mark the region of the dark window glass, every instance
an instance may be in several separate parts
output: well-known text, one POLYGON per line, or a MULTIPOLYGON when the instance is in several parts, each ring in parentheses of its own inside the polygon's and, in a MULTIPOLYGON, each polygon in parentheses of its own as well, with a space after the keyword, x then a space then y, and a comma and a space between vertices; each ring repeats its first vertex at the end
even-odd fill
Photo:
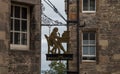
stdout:
POLYGON ((20 20, 13 20, 15 21, 15 26, 14 24, 15 28, 14 26, 15 30, 16 31, 20 31, 20 20))
POLYGON ((21 38, 22 42, 21 40, 22 45, 27 45, 27 34, 25 34, 23 33, 21 38))
POLYGON ((27 21, 22 20, 22 25, 21 23, 22 29, 22 31, 25 31, 26 33, 27 29, 27 21))
POLYGON ((83 60, 96 60, 96 57, 83 57, 83 60))
POLYGON ((96 33, 92 32, 90 34, 90 40, 95 40, 95 34, 96 33))
POLYGON ((88 10, 88 0, 83 0, 83 10, 86 11, 88 10))
POLYGON ((96 60, 96 57, 89 57, 90 60, 96 60))
POLYGON ((11 32, 10 35, 10 43, 13 44, 13 32, 11 32))
POLYGON ((13 6, 11 6, 11 17, 13 17, 13 6))
POLYGON ((95 44, 95 34, 96 33, 92 32, 90 34, 90 44, 95 44))
POLYGON ((83 40, 88 40, 88 33, 87 32, 85 33, 84 31, 83 36, 83 40))
POLYGON ((27 19, 27 8, 22 8, 22 18, 27 19))
POLYGON ((90 10, 93 11, 95 10, 95 0, 90 0, 90 10))
POLYGON ((83 57, 83 60, 87 60, 88 57, 83 57))
POLYGON ((20 18, 20 7, 19 6, 15 6, 15 16, 16 18, 20 18))
POLYGON ((20 34, 18 33, 14 33, 14 44, 20 44, 20 34))
POLYGON ((83 44, 88 44, 88 33, 83 33, 83 44))
POLYGON ((95 11, 95 0, 83 0, 83 11, 95 11))
POLYGON ((11 19, 11 23, 10 30, 13 30, 13 19, 11 19))

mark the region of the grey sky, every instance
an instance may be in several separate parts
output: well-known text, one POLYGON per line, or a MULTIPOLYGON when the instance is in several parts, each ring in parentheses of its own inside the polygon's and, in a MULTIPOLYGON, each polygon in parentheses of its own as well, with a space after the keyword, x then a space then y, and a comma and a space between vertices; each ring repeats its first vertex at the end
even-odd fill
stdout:
MULTIPOLYGON (((57 14, 53 11, 53 9, 48 6, 44 1, 45 0, 42 0, 43 5, 44 3, 45 9, 44 13, 48 16, 54 19, 55 20, 59 20, 60 22, 64 22, 65 23, 63 19, 57 14)), ((66 18, 65 9, 64 0, 50 0, 56 7, 61 14, 66 18)))
MULTIPOLYGON (((41 69, 44 70, 48 70, 49 69, 48 65, 50 62, 51 61, 46 61, 47 47, 47 42, 44 36, 44 34, 50 35, 49 34, 49 27, 48 26, 44 26, 43 25, 42 30, 41 34, 42 32, 42 37, 40 38, 42 38, 41 41, 42 39, 42 43, 41 47, 42 45, 41 59, 42 60, 41 63, 41 69)), ((43 1, 42 0, 43 5, 44 3, 45 9, 44 13, 49 17, 55 20, 59 20, 57 21, 65 23, 63 19, 57 14, 43 1)), ((64 6, 64 0, 50 0, 56 7, 62 15, 66 18, 66 16, 64 6)), ((66 27, 64 26, 59 26, 59 32, 62 34, 66 29, 66 27)), ((51 29, 51 32, 54 27, 51 27, 50 31, 51 29)))

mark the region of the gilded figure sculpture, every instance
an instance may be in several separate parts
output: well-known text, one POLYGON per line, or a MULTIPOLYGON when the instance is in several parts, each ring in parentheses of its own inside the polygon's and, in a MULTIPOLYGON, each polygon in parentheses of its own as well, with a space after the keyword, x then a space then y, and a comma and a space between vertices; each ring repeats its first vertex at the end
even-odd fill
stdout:
POLYGON ((67 38, 68 34, 67 30, 66 33, 63 34, 62 37, 60 37, 60 33, 58 32, 58 28, 56 26, 51 33, 50 36, 45 35, 45 37, 46 37, 48 44, 48 54, 52 53, 51 54, 60 54, 61 53, 61 50, 63 51, 63 53, 66 53, 66 51, 63 46, 62 43, 64 42, 65 43, 66 42, 67 44, 69 37, 67 38), (50 47, 52 47, 51 49, 50 47), (66 36, 67 35, 67 36, 66 36), (67 39, 66 38, 67 38, 67 39))

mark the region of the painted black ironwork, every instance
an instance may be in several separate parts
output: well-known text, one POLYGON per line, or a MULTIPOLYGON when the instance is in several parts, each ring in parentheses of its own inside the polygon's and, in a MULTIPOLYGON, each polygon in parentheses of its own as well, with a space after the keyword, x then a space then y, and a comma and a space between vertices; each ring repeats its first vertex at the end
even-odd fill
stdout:
MULTIPOLYGON (((42 23, 41 21, 42 24, 40 25, 45 26, 66 26, 68 24, 62 24, 64 23, 57 21, 59 20, 53 20, 53 19, 49 17, 45 14, 44 13, 43 11, 45 11, 45 8, 43 4, 41 4, 42 8, 42 12, 41 17, 42 23)), ((54 5, 54 7, 55 7, 55 6, 54 5)), ((57 8, 56 7, 56 9, 57 9, 57 8)))
POLYGON ((54 20, 49 17, 43 13, 42 12, 41 18, 42 22, 42 26, 66 26, 66 24, 63 24, 63 23, 56 20, 54 20))

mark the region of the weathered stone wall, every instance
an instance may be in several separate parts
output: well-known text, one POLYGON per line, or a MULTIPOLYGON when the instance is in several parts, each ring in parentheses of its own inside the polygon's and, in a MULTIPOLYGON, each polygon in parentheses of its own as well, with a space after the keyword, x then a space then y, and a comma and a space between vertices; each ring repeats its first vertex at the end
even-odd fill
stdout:
POLYGON ((37 54, 33 51, 10 51, 10 55, 9 53, 10 57, 9 64, 9 74, 40 74, 40 71, 39 73, 40 69, 40 57, 36 55, 37 54))
POLYGON ((40 46, 41 48, 40 44, 41 45, 40 41, 41 43, 40 38, 41 36, 40 35, 41 31, 40 33, 40 0, 12 0, 13 2, 18 3, 22 3, 27 4, 29 5, 31 10, 29 11, 31 11, 30 14, 30 49, 28 51, 14 50, 10 50, 9 55, 10 57, 9 62, 10 60, 9 65, 9 74, 40 74, 40 51, 41 53, 40 46))
POLYGON ((40 12, 41 14, 40 9, 41 9, 40 6, 40 2, 41 4, 40 0, 0 0, 0 74, 40 74, 40 55, 41 49, 40 51, 41 44, 40 38, 41 40, 40 32, 41 34, 40 29, 40 12), (10 42, 9 44, 10 38, 9 39, 10 33, 10 29, 9 31, 10 25, 10 17, 11 7, 11 3, 25 4, 29 6, 30 8, 30 21, 31 19, 30 24, 30 49, 25 51, 19 50, 11 50, 10 47, 10 42))
POLYGON ((9 42, 9 35, 8 37, 9 33, 8 34, 9 30, 9 28, 8 30, 9 24, 9 15, 10 9, 9 11, 10 7, 9 9, 10 1, 8 0, 0 0, 0 74, 8 74, 8 56, 9 42))
MULTIPOLYGON (((84 20, 86 24, 87 25, 83 28, 80 28, 80 41, 81 39, 81 31, 84 29, 88 29, 93 28, 97 29, 97 43, 98 41, 97 50, 97 61, 95 62, 82 62, 80 58, 80 62, 80 74, 120 74, 120 56, 120 24, 120 0, 96 0, 97 2, 97 8, 96 13, 82 13, 80 8, 80 23, 82 26, 84 20)), ((69 61, 69 70, 73 71, 77 71, 76 67, 77 67, 77 60, 76 52, 77 54, 76 48, 77 50, 76 45, 77 40, 76 37, 76 26, 71 26, 69 27, 70 31, 70 33, 71 41, 70 39, 71 50, 69 51, 73 52, 74 56, 74 57, 73 61, 69 61)), ((81 40, 80 42, 80 57, 81 57, 82 52, 81 47, 81 40)))
POLYGON ((119 47, 120 43, 120 35, 119 31, 120 33, 119 27, 120 29, 120 1, 118 0, 101 0, 101 1, 99 0, 100 4, 99 3, 99 8, 98 12, 96 16, 100 19, 99 22, 100 31, 99 32, 99 46, 101 47, 99 51, 99 65, 98 63, 96 70, 97 68, 97 71, 101 73, 114 74, 119 74, 120 72, 119 70, 120 66, 120 58, 116 58, 119 57, 120 57, 120 45, 119 47))

